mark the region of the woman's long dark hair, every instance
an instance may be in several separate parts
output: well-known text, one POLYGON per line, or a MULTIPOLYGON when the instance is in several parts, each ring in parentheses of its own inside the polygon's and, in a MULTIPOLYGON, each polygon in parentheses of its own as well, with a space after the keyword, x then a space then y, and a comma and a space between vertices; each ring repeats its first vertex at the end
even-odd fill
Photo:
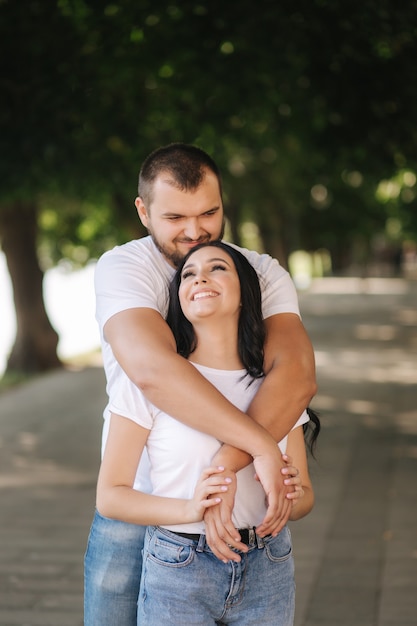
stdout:
MULTIPOLYGON (((216 247, 227 253, 234 263, 240 281, 241 297, 241 310, 238 325, 238 354, 248 374, 253 378, 260 378, 264 376, 264 345, 266 337, 266 331, 262 313, 262 296, 258 276, 254 268, 243 254, 233 247, 228 245, 221 241, 217 240, 195 246, 186 256, 179 266, 171 282, 169 290, 169 305, 167 317, 167 322, 173 333, 177 347, 177 352, 187 359, 196 348, 197 341, 193 327, 182 311, 179 299, 179 291, 183 267, 193 253, 204 247, 216 247)), ((306 442, 313 457, 316 440, 320 431, 320 421, 318 416, 312 409, 308 408, 310 422, 303 425, 306 442)))
POLYGON ((264 345, 266 333, 262 315, 261 294, 258 277, 256 271, 243 254, 234 248, 218 240, 195 246, 185 257, 176 272, 170 286, 170 297, 167 321, 175 337, 178 353, 187 358, 195 351, 197 341, 193 327, 184 315, 180 305, 178 292, 181 281, 182 270, 185 264, 192 254, 203 247, 216 247, 227 253, 234 263, 240 283, 242 305, 238 325, 238 352, 243 365, 251 377, 258 378, 264 376, 263 366, 264 362, 264 345))
POLYGON ((309 450, 313 457, 315 457, 315 452, 316 442, 321 429, 321 424, 319 416, 316 411, 315 411, 309 407, 307 407, 306 411, 310 419, 311 420, 303 425, 303 429, 305 441, 309 450))

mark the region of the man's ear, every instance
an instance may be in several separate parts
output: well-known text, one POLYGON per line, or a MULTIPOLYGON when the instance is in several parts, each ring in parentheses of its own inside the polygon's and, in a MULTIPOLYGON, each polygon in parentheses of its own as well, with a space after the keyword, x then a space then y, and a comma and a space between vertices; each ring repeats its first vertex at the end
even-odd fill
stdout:
POLYGON ((144 227, 147 228, 148 224, 148 215, 144 204, 142 199, 140 197, 136 197, 135 201, 135 205, 137 210, 138 215, 144 227))

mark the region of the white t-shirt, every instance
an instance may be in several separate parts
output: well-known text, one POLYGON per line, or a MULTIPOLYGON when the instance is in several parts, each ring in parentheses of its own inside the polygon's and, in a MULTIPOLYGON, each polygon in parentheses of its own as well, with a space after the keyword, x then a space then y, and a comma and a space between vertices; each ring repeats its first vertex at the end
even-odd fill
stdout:
MULTIPOLYGON (((216 438, 193 429, 179 422, 150 403, 125 374, 120 378, 112 396, 110 410, 131 420, 150 431, 146 447, 150 465, 151 494, 160 496, 189 499, 193 497, 195 485, 203 470, 212 464, 212 459, 222 445, 216 438)), ((265 496, 262 486, 254 479, 255 470, 253 463, 237 473, 237 490, 233 515, 233 522, 236 528, 246 528, 258 525, 266 515, 265 496)), ((230 402, 245 412, 264 379, 251 379, 244 370, 219 370, 196 364, 193 364, 230 402)), ((204 532, 204 521, 192 524, 170 525, 164 527, 177 532, 198 533, 204 532)), ((137 480, 133 488, 142 490, 142 472, 138 470, 137 480)), ((293 428, 300 426, 308 421, 308 416, 304 412, 293 428)), ((286 450, 287 436, 278 444, 282 452, 286 450)))
MULTIPOLYGON (((95 272, 96 314, 100 332, 104 368, 107 381, 106 391, 111 403, 113 390, 122 371, 112 352, 111 347, 104 337, 103 329, 106 322, 115 314, 130 308, 150 308, 159 311, 165 319, 168 306, 168 286, 175 272, 156 247, 151 237, 147 236, 116 247, 104 254, 97 263, 95 272)), ((259 277, 262 293, 262 305, 264 319, 278 313, 294 313, 299 315, 298 299, 295 287, 287 271, 282 268, 277 261, 269 256, 234 246, 244 254, 255 268, 259 277)), ((108 405, 104 411, 105 421, 109 414, 108 405)), ((105 439, 107 428, 105 424, 104 433, 105 439)))

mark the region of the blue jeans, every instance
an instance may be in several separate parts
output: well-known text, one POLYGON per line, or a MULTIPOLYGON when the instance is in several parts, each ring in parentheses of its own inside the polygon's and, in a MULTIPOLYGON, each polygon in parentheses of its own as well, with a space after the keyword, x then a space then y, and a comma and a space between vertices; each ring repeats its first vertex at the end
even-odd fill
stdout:
POLYGON ((269 537, 262 540, 253 533, 248 553, 241 553, 242 559, 240 563, 230 562, 226 564, 216 558, 205 542, 204 535, 200 535, 200 541, 184 538, 159 527, 149 527, 146 534, 142 578, 138 606, 138 626, 160 626, 165 623, 171 626, 212 626, 216 625, 263 626, 292 626, 294 617, 295 588, 291 538, 289 530, 286 526, 275 538, 269 537))
POLYGON ((90 531, 84 563, 84 626, 136 626, 137 620, 137 605, 142 565, 142 551, 146 527, 127 523, 103 517, 96 511, 90 531))

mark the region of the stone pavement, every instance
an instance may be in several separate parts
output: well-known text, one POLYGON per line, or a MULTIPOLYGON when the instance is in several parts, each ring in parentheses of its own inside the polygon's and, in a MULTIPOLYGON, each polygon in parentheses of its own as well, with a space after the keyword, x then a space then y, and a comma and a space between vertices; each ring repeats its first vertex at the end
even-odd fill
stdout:
MULTIPOLYGON (((304 321, 315 346, 320 390, 312 405, 321 413, 323 427, 316 457, 310 465, 316 492, 316 506, 308 518, 292 524, 297 574, 297 601, 296 626, 417 626, 417 283, 394 279, 326 279, 314 282, 309 291, 299 294, 304 321)), ((94 492, 99 459, 101 412, 105 402, 104 376, 99 366, 81 370, 53 372, 0 395, 0 626, 82 626, 83 554, 94 506, 94 492)))

